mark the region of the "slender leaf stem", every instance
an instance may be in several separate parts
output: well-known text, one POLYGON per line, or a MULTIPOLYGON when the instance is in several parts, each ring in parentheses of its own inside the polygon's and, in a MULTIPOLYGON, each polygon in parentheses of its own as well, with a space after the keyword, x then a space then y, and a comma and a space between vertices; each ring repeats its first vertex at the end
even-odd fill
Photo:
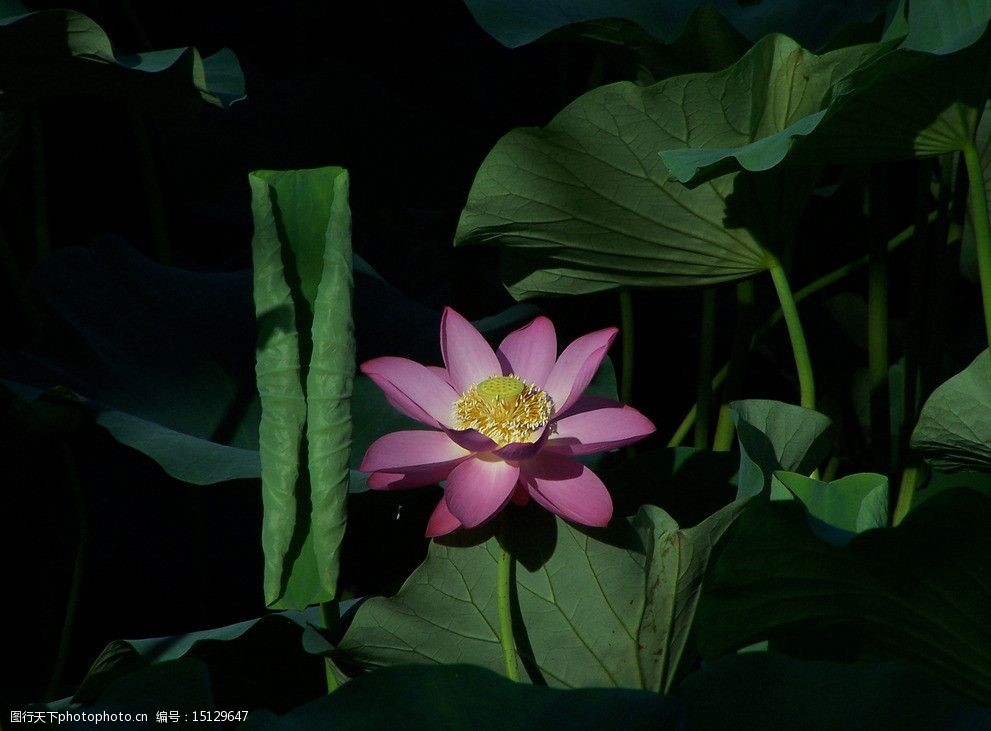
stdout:
POLYGON ((815 388, 812 367, 805 336, 799 316, 795 300, 785 273, 779 262, 773 259, 769 271, 776 290, 791 343, 799 382, 800 396, 800 405, 809 409, 815 409, 815 388))
POLYGON ((700 354, 698 371, 697 402, 698 406, 694 438, 694 446, 699 449, 707 449, 709 444, 712 415, 713 394, 712 381, 715 341, 716 301, 716 288, 710 287, 703 290, 701 330, 700 337, 700 354))
POLYGON ((923 476, 921 468, 917 465, 909 465, 904 468, 900 485, 896 504, 894 510, 892 520, 893 527, 899 525, 911 509, 916 489, 921 481, 923 476))
POLYGON ((497 589, 500 641, 503 655, 506 676, 512 681, 519 681, 515 643, 513 635, 511 610, 513 567, 513 560, 507 549, 500 544, 499 548, 497 582, 497 589))
POLYGON ((622 357, 621 388, 621 402, 629 404, 632 400, 633 379, 634 367, 634 317, 631 291, 624 289, 619 292, 621 317, 622 357))
POLYGON ((991 347, 991 226, 989 226, 987 195, 979 153, 972 142, 967 142, 963 149, 963 153, 968 177, 968 193, 976 248, 986 334, 989 347, 991 347))
MULTIPOLYGON (((859 271, 868 264, 868 256, 864 255, 818 278, 794 293, 794 302, 799 303, 826 288, 859 271)), ((667 447, 679 446, 693 427, 696 418, 697 406, 693 404, 669 441, 667 447)), ((783 320, 783 311, 778 307, 765 323, 754 332, 752 342, 756 342, 783 320)), ((915 231, 915 225, 906 228, 887 241, 887 249, 890 253, 912 238, 915 231)), ((717 389, 727 377, 729 365, 725 364, 713 377, 713 389, 717 389)), ((931 224, 937 220, 940 211, 931 211, 926 220, 931 224)))

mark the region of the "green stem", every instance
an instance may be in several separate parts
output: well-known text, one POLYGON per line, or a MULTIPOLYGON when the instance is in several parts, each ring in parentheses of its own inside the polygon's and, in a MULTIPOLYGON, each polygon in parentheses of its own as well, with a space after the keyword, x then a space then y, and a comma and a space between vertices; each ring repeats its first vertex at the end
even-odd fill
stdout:
POLYGON ((976 248, 987 340, 991 348, 991 229, 988 216, 987 195, 979 153, 972 142, 967 142, 963 149, 963 153, 969 182, 968 193, 976 248))
POLYGON ((899 525, 911 509, 916 489, 922 480, 923 475, 920 467, 916 465, 907 465, 903 471, 896 504, 893 512, 892 524, 895 526, 899 525))
POLYGON ((512 681, 519 681, 515 643, 513 635, 511 609, 513 566, 513 560, 507 549, 500 544, 498 560, 497 588, 500 640, 503 656, 506 676, 512 681))
POLYGON ((697 413, 694 437, 694 446, 698 449, 707 449, 709 446, 713 399, 712 376, 714 361, 716 306, 716 288, 710 287, 703 290, 702 312, 697 393, 697 413))
MULTIPOLYGON (((338 603, 335 599, 320 604, 320 611, 324 629, 332 632, 337 626, 339 622, 339 612, 338 603)), ((331 668, 331 660, 325 659, 325 674, 327 693, 329 694, 338 689, 339 683, 331 668)))
POLYGON ((800 396, 800 406, 810 409, 815 409, 815 388, 812 367, 806 340, 794 298, 784 270, 776 259, 772 259, 769 271, 776 290, 791 343, 799 382, 800 396))
POLYGON ((868 363, 871 444, 876 470, 887 473, 889 467, 890 413, 888 388, 889 366, 888 340, 887 259, 887 247, 882 234, 884 224, 886 195, 884 175, 886 171, 880 169, 872 171, 869 186, 868 201, 871 233, 869 243, 868 286, 868 363))
POLYGON ((88 551, 89 537, 89 528, 85 501, 79 483, 74 459, 68 446, 64 441, 59 441, 59 448, 62 455, 66 477, 73 497, 77 520, 78 540, 69 590, 66 602, 65 614, 56 658, 46 695, 50 701, 58 697, 73 637, 80 599, 83 571, 88 551))
MULTIPOLYGON (((868 256, 864 255, 820 277, 794 293, 794 302, 799 303, 850 275, 857 272, 868 264, 868 256)), ((693 405, 668 442, 668 447, 679 446, 693 427, 696 418, 697 406, 693 405)), ((753 336, 753 342, 757 341, 784 319, 782 309, 778 308, 761 327, 756 330, 753 336)), ((889 254, 913 237, 915 230, 915 225, 906 228, 887 242, 887 249, 889 254)), ((728 364, 725 364, 713 377, 713 389, 718 388, 726 378, 728 373, 728 364)), ((926 220, 931 224, 937 220, 940 211, 931 211, 926 220)))
POLYGON ((621 316, 622 356, 621 391, 621 402, 629 404, 632 398, 634 363, 634 318, 632 296, 630 290, 624 289, 619 292, 621 316))

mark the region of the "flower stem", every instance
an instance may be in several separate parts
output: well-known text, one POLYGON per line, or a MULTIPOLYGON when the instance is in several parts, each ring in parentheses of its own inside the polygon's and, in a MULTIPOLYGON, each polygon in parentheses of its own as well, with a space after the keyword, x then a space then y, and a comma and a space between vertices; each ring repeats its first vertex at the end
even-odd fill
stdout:
POLYGON ((511 609, 511 596, 513 565, 513 560, 507 549, 500 544, 499 548, 497 582, 497 589, 500 641, 504 662, 506 675, 510 680, 519 681, 515 643, 513 635, 511 609))
POLYGON ((794 298, 784 270, 776 259, 772 259, 772 263, 769 270, 778 296, 782 312, 791 342, 798 376, 800 392, 800 405, 805 408, 815 409, 815 388, 812 367, 806 340, 794 298))
POLYGON ((968 177, 968 193, 975 241, 987 340, 991 347, 991 230, 988 216, 987 195, 979 153, 973 143, 968 141, 962 149, 968 177))
POLYGON ((620 399, 625 404, 629 404, 632 399, 632 393, 634 362, 634 325, 632 296, 630 290, 622 289, 619 293, 621 316, 622 354, 621 390, 620 399))

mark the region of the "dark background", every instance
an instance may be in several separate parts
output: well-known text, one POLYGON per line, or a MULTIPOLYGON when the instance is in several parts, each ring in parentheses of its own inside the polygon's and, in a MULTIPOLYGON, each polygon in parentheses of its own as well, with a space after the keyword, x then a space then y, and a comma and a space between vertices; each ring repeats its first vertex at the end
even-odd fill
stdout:
MULTIPOLYGON (((461 1, 331 3, 152 1, 105 0, 72 4, 106 29, 119 53, 194 45, 205 56, 227 46, 237 54, 247 81, 247 99, 224 111, 205 104, 194 115, 133 113, 118 101, 74 96, 47 100, 37 108, 45 147, 52 247, 83 246, 110 232, 150 256, 158 255, 140 171, 138 125, 147 130, 173 265, 202 272, 246 269, 250 266, 251 218, 247 174, 253 170, 343 166, 350 170, 354 249, 391 283, 436 311, 450 304, 470 318, 492 315, 513 303, 499 281, 497 252, 483 247, 452 248, 453 232, 475 173, 494 142, 515 126, 542 125, 590 85, 596 51, 578 43, 548 42, 507 50, 479 28, 461 1)), ((55 435, 45 428, 25 428, 8 403, 0 454, 3 461, 5 586, 8 686, 2 699, 13 704, 42 699, 52 671, 79 534, 71 484, 74 473, 88 518, 89 545, 76 629, 57 698, 70 693, 102 648, 113 639, 166 635, 226 624, 262 614, 259 485, 253 480, 198 488, 175 482, 146 457, 117 444, 81 412, 73 428, 55 435)), ((634 403, 659 426, 646 448, 662 446, 693 401, 698 350, 698 291, 635 292, 638 335, 634 403)), ((352 522, 367 533, 350 532, 344 565, 345 583, 359 594, 393 589, 418 561, 417 542, 437 493, 427 490, 395 495, 368 494, 351 501, 352 522)), ((555 320, 561 341, 619 321, 618 299, 614 294, 537 303, 555 320)), ((30 238, 30 153, 23 143, 14 154, 0 200, 0 218, 14 244, 30 238)), ((796 399, 788 347, 782 330, 756 356, 747 396, 796 399)), ((819 374, 851 369, 849 353, 862 357, 827 316, 812 310, 807 321, 819 374), (828 353, 817 353, 818 342, 832 343, 828 353)), ((863 241, 819 226, 807 236, 833 242, 816 266, 819 273, 862 252, 863 241)), ((858 215, 859 197, 840 194, 812 206, 842 211, 847 223, 858 215)), ((2 320, 4 343, 12 349, 26 344, 30 334, 13 315, 2 320)), ((732 291, 721 294, 719 323, 732 323, 732 291)), ((717 334, 717 364, 729 353, 729 326, 717 334)), ((599 81, 617 80, 622 73, 606 64, 595 72, 599 81)), ((35 266, 28 249, 15 246, 26 274, 35 266)), ((765 314, 774 304, 764 291, 760 308, 765 314)), ((33 3, 31 10, 62 5, 33 3)), ((819 381, 828 401, 828 378, 819 381)))

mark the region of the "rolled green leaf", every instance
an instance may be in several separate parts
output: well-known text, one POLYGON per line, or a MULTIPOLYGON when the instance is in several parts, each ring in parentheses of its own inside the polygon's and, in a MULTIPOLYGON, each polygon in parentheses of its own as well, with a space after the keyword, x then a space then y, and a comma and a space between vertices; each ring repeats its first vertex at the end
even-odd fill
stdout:
POLYGON ((355 357, 351 311, 350 216, 347 199, 348 175, 341 167, 298 171, 257 171, 249 176, 255 225, 253 244, 255 306, 259 328, 256 372, 262 410, 259 432, 264 512, 262 538, 265 557, 265 599, 270 607, 296 609, 331 599, 336 591, 340 543, 343 536, 351 436, 350 409, 355 357))

